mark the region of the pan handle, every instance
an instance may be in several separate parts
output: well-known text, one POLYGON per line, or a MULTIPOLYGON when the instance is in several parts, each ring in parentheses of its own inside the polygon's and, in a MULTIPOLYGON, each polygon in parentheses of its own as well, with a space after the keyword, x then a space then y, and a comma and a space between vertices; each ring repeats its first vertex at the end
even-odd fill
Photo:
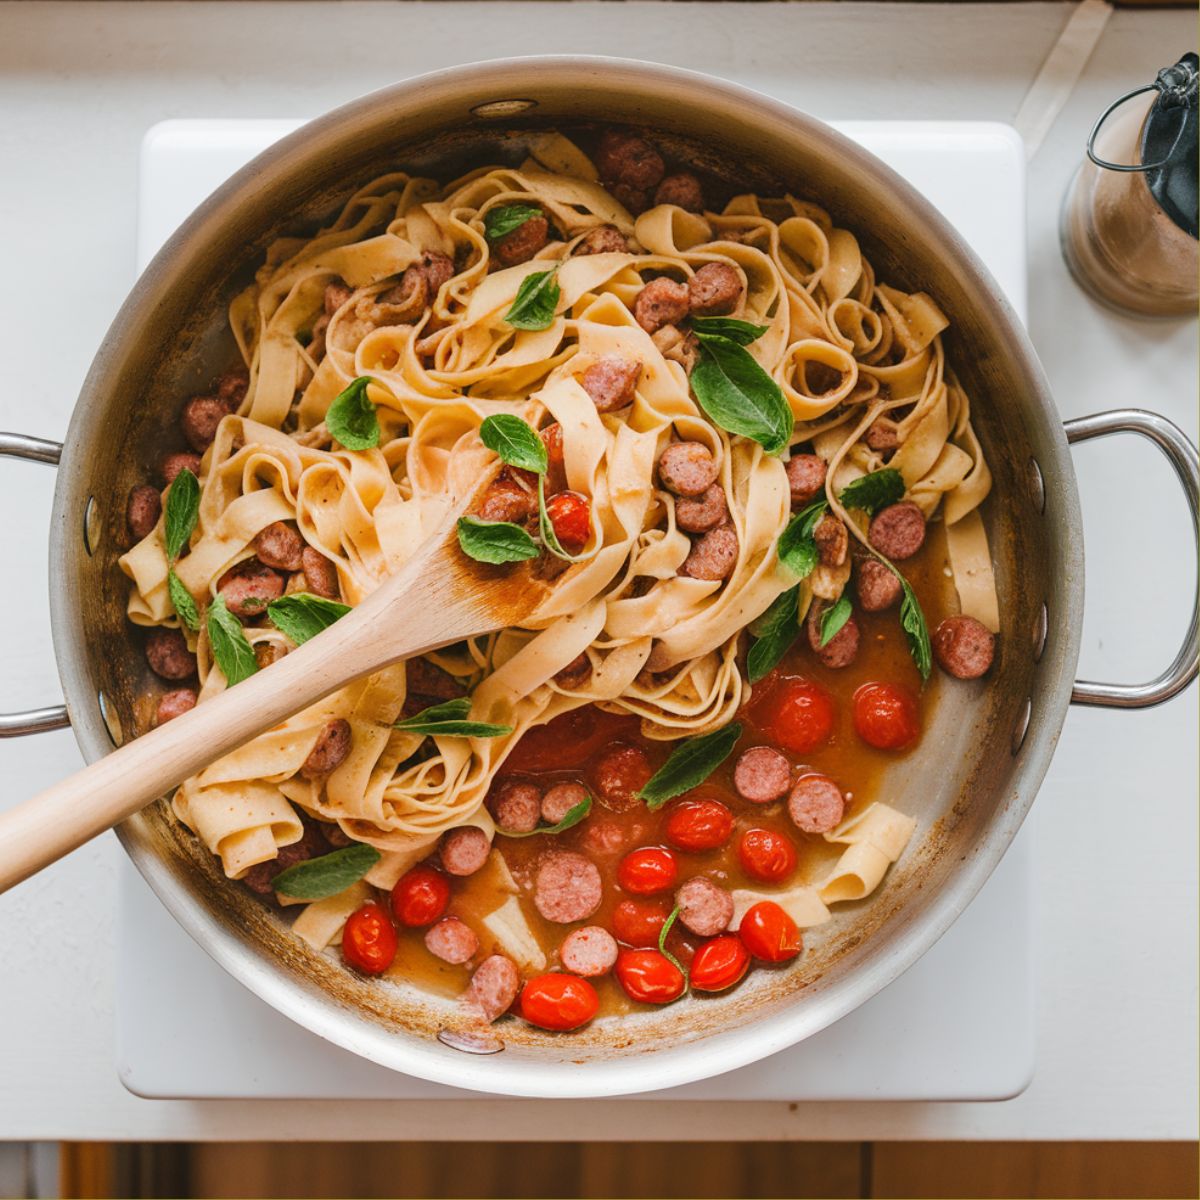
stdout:
MULTIPOLYGON (((1178 477, 1190 510, 1194 535, 1198 536, 1197 547, 1200 551, 1200 537, 1197 533, 1200 484, 1200 468, 1196 448, 1176 425, 1160 414, 1138 409, 1122 409, 1097 414, 1065 422, 1064 427, 1068 443, 1073 444, 1116 433, 1134 433, 1151 440, 1167 458, 1178 477)), ((1147 708, 1174 697, 1195 679, 1200 668, 1200 649, 1198 645, 1198 607, 1194 599, 1189 626, 1176 656, 1163 673, 1149 683, 1133 685, 1075 681, 1071 703, 1093 706, 1121 708, 1147 708)))
MULTIPOLYGON (((0 738, 15 737, 63 728, 70 724, 66 706, 58 705, 43 708, 11 713, 0 713, 0 738)), ((62 452, 62 444, 54 442, 12 433, 0 433, 0 456, 34 461, 57 466, 62 452)))

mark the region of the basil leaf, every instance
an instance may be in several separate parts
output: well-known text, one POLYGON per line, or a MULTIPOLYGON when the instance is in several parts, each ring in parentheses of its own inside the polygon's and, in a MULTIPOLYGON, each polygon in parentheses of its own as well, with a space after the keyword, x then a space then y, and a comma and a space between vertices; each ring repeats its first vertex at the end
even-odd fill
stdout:
POLYGON ((690 376, 691 388, 705 414, 717 425, 732 433, 743 435, 760 443, 769 453, 776 454, 786 448, 793 429, 792 413, 778 385, 742 346, 723 336, 705 335, 700 337, 700 356, 690 376))
POLYGON ((777 554, 781 562, 800 579, 806 578, 815 568, 819 560, 819 553, 813 536, 816 526, 828 510, 828 502, 822 498, 811 503, 793 517, 778 540, 777 554))
POLYGON ((267 614, 274 625, 298 646, 320 633, 350 611, 350 606, 305 592, 297 592, 270 602, 267 607, 267 614))
POLYGON ((196 477, 189 469, 183 468, 176 477, 167 492, 165 522, 165 543, 168 560, 174 562, 189 539, 197 524, 200 496, 200 487, 196 477))
POLYGON ((894 468, 884 468, 854 480, 841 491, 839 498, 844 507, 861 509, 872 515, 877 511, 901 500, 906 490, 902 474, 894 468))
POLYGON ((751 344, 768 331, 769 326, 762 326, 729 317, 716 317, 702 318, 692 318, 692 329, 702 342, 706 336, 720 336, 743 346, 751 344))
POLYGON ((821 614, 819 647, 824 648, 846 624, 852 613, 852 605, 849 598, 843 593, 836 602, 821 614))
POLYGON ((241 622, 228 610, 224 597, 219 595, 208 607, 206 625, 214 657, 229 686, 234 686, 255 673, 258 669, 254 651, 246 637, 241 622))
POLYGON ((667 936, 679 917, 681 910, 678 904, 670 913, 660 931, 658 942, 658 950, 681 974, 685 983, 685 994, 690 983, 688 972, 683 966, 666 948, 666 942, 667 936))
POLYGON ((506 464, 539 474, 545 473, 548 468, 548 455, 542 439, 527 422, 511 414, 495 414, 484 419, 480 427, 480 436, 485 446, 496 453, 506 464))
POLYGON ((711 733, 686 739, 675 748, 664 764, 636 795, 646 802, 648 810, 655 811, 668 800, 702 783, 728 757, 742 732, 740 723, 735 722, 711 733))
POLYGON ((461 517, 457 524, 457 534, 460 547, 467 556, 475 560, 491 564, 502 564, 536 558, 539 553, 537 544, 525 529, 518 525, 506 522, 487 522, 473 516, 461 517))
POLYGON ((893 571, 901 581, 903 594, 900 610, 901 623, 906 635, 910 653, 923 680, 927 680, 931 672, 932 660, 932 652, 926 620, 916 595, 910 584, 892 567, 893 571))
POLYGON ((380 440, 380 428, 375 407, 367 397, 367 385, 374 381, 369 377, 357 377, 333 401, 326 414, 326 426, 332 436, 347 450, 356 451, 372 448, 378 445, 380 440))
POLYGON ((173 606, 181 619, 188 629, 194 632, 200 629, 200 620, 199 611, 194 598, 172 568, 168 572, 167 581, 169 595, 173 606))
POLYGON ((556 271, 552 270, 530 274, 522 281, 512 305, 504 316, 504 320, 515 329, 530 331, 539 331, 549 328, 553 322, 560 297, 560 289, 555 279, 556 271))
POLYGON ((799 597, 799 584, 779 596, 766 611, 763 618, 760 633, 749 650, 747 661, 747 678, 750 683, 755 683, 768 674, 778 663, 799 635, 798 603, 799 597))
POLYGON ((512 726, 474 722, 465 719, 469 713, 471 705, 470 698, 462 697, 429 707, 410 717, 395 723, 394 728, 406 732, 445 736, 499 737, 512 732, 512 726))
POLYGON ((589 795, 586 799, 571 808, 559 822, 551 826, 543 826, 527 832, 515 832, 501 831, 503 836, 516 838, 533 836, 543 834, 557 834, 565 831, 577 825, 589 815, 592 805, 592 799, 589 795))
POLYGON ((485 214, 484 221, 485 236, 490 241, 496 241, 517 229, 529 220, 543 215, 541 209, 524 204, 512 204, 491 209, 485 214))
POLYGON ((380 852, 372 846, 358 843, 297 864, 275 876, 272 885, 275 891, 292 898, 310 901, 320 900, 337 894, 361 879, 381 858, 380 852))

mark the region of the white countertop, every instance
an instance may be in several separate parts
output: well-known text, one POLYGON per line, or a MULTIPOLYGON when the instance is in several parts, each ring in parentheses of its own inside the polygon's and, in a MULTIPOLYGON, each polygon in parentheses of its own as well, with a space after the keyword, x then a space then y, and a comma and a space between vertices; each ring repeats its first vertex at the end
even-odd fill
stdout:
MULTIPOLYGON (((7 962, 0 1002, 0 1139, 526 1139, 604 1139, 1193 1138, 1197 1135, 1196 688, 1151 713, 1072 711, 1036 817, 1038 1058, 1034 1083, 1020 1098, 1002 1103, 845 1104, 466 1101, 299 1103, 143 1101, 124 1091, 115 1075, 113 1042, 115 841, 110 834, 0 900, 0 936, 7 962)), ((954 117, 1009 121, 1072 10, 1064 4, 988 5, 383 4, 0 3, 0 250, 9 280, 0 300, 5 340, 0 427, 59 439, 89 362, 133 277, 137 148, 146 127, 168 116, 307 116, 419 70, 484 56, 573 50, 653 58, 761 84, 823 118, 954 117)), ((1196 325, 1130 322, 1095 307, 1070 282, 1057 249, 1057 208, 1091 120, 1109 100, 1193 47, 1191 12, 1115 12, 1087 70, 1030 167, 1030 328, 1065 417, 1131 404, 1161 410, 1196 439, 1196 325)), ((1122 438, 1076 451, 1090 560, 1081 674, 1124 681, 1154 675, 1173 653, 1194 587, 1190 532, 1176 484, 1153 451, 1122 438)), ((0 708, 54 703, 58 690, 42 593, 52 471, 0 461, 6 587, 0 601, 0 708)), ((69 731, 0 745, 6 804, 52 781, 80 762, 69 731)))

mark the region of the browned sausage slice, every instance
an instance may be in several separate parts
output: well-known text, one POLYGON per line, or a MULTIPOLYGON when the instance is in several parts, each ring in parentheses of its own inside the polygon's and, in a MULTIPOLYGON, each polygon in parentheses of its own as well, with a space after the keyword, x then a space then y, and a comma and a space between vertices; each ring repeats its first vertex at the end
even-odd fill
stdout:
POLYGON ((491 955, 483 960, 475 970, 463 998, 466 1005, 480 1013, 489 1022, 493 1022, 506 1013, 515 1000, 520 988, 520 975, 514 963, 504 955, 491 955))
POLYGON ((230 411, 229 407, 216 396, 194 396, 185 404, 180 417, 180 425, 185 438, 195 451, 201 453, 209 447, 215 438, 219 423, 230 411))
POLYGON ((155 725, 161 725, 195 707, 198 698, 195 690, 190 688, 181 688, 164 693, 159 699, 156 710, 155 725))
POLYGON ((303 565, 302 554, 304 543, 299 533, 283 521, 276 521, 262 529, 255 538, 253 544, 256 557, 269 567, 290 572, 301 570, 303 565))
POLYGON ((187 469, 198 478, 201 470, 201 458, 198 454, 187 452, 175 452, 166 455, 161 461, 159 469, 165 485, 171 484, 182 470, 187 469))
POLYGON ((642 370, 641 363, 616 354, 610 354, 601 358, 588 367, 581 379, 582 386, 594 403, 598 412, 606 413, 618 410, 632 404, 635 397, 635 389, 642 370))
POLYGON ((571 781, 554 785, 548 789, 542 799, 541 810, 542 820, 552 826, 563 820, 571 810, 586 801, 589 795, 587 789, 580 784, 571 781))
POLYGON ((241 618, 251 618, 262 615, 270 602, 279 598, 284 592, 285 582, 281 574, 252 557, 237 564, 224 573, 218 581, 218 591, 224 598, 229 611, 241 618))
POLYGON ((735 309, 743 291, 742 279, 736 269, 729 264, 713 262, 703 265, 690 279, 688 285, 689 307, 692 314, 703 316, 726 315, 735 309))
POLYGON ((754 803, 765 804, 782 798, 788 791, 791 779, 791 766, 786 757, 773 747, 757 746, 746 750, 739 757, 734 767, 733 780, 734 787, 740 796, 754 803))
POLYGON ((673 442, 663 450, 658 462, 658 473, 660 481, 665 488, 677 495, 694 497, 703 494, 717 479, 719 471, 718 465, 711 452, 703 443, 692 441, 673 442))
POLYGON ((521 264, 530 260, 546 245, 549 239, 549 223, 544 215, 539 214, 526 220, 518 227, 496 241, 492 247, 492 253, 501 264, 507 267, 521 264))
POLYGON ((327 852, 327 845, 317 822, 303 817, 303 835, 298 841, 279 848, 275 858, 255 865, 241 877, 241 882, 260 895, 270 895, 274 892, 273 880, 283 871, 299 863, 327 852))
POLYGON ((719 581, 728 577, 736 565, 739 549, 737 534, 732 525, 722 525, 697 538, 679 570, 679 574, 700 580, 719 581))
POLYGON ((824 488, 827 468, 825 462, 819 456, 808 454, 798 454, 792 456, 786 465, 786 470, 791 496, 792 508, 802 508, 812 502, 824 488))
POLYGON ((884 611, 898 602, 902 593, 902 586, 898 577, 884 564, 873 558, 866 558, 856 564, 856 589, 860 607, 865 611, 872 612, 884 611))
POLYGON ((881 416, 877 418, 868 428, 863 438, 869 448, 881 454, 897 449, 900 444, 897 424, 889 418, 881 416))
POLYGON ((944 619, 937 628, 932 639, 933 651, 941 668, 956 678, 966 680, 979 678, 988 671, 992 664, 995 652, 995 636, 985 625, 970 616, 956 615, 944 619))
POLYGON ((849 541, 847 529, 842 521, 830 513, 825 513, 813 530, 813 537, 821 563, 830 567, 838 567, 844 564, 848 551, 849 541))
POLYGON ((325 314, 331 317, 353 297, 353 290, 339 278, 335 279, 327 284, 323 294, 323 306, 325 314))
POLYGON ((560 945, 559 956, 565 970, 584 977, 596 977, 606 974, 615 964, 619 951, 618 945, 611 933, 599 926, 587 926, 570 932, 560 945))
POLYGON ((844 796, 834 781, 825 775, 814 773, 802 776, 794 785, 788 800, 788 813, 793 822, 803 833, 824 834, 834 829, 842 821, 845 805, 844 796))
POLYGON ((559 686, 569 690, 577 688, 585 683, 592 676, 592 665, 586 653, 582 653, 553 675, 554 680, 559 686))
POLYGON ((337 768, 347 757, 351 749, 352 731, 349 722, 344 719, 338 718, 327 723, 321 731, 313 748, 298 771, 302 777, 310 780, 322 778, 337 768))
POLYGON ((725 522, 728 516, 728 508, 724 492, 719 484, 714 483, 697 497, 680 496, 675 503, 675 516, 678 527, 688 533, 705 533, 725 522))
POLYGON ((219 378, 217 386, 217 396, 225 405, 229 412, 236 411, 243 401, 248 390, 249 382, 249 371, 244 367, 238 367, 226 372, 219 378))
POLYGON ((534 784, 512 780, 504 780, 496 784, 486 803, 500 832, 515 833, 527 833, 536 828, 540 817, 542 800, 542 790, 534 784))
POLYGON ((604 253, 629 253, 631 248, 625 236, 613 225, 603 225, 590 230, 575 246, 573 253, 580 256, 604 253))
POLYGON ((647 140, 626 131, 609 129, 601 136, 593 160, 602 180, 609 184, 619 183, 631 188, 645 190, 655 188, 665 175, 665 166, 659 153, 647 140))
POLYGON ((476 514, 481 520, 503 522, 520 523, 537 515, 538 507, 536 495, 524 488, 504 471, 488 486, 476 514))
POLYGON ((655 205, 667 204, 677 206, 689 212, 700 213, 704 208, 704 199, 702 186, 699 179, 689 172, 681 172, 665 176, 655 191, 654 200, 655 205))
POLYGON ((926 534, 926 522, 923 514, 917 505, 907 500, 883 508, 872 518, 868 531, 868 538, 872 546, 882 555, 894 561, 900 561, 913 556, 919 551, 924 543, 926 534))
POLYGON ((439 848, 442 866, 447 873, 459 877, 472 875, 482 868, 490 855, 491 844, 483 830, 475 826, 464 826, 447 831, 442 837, 439 848))
POLYGON ((700 937, 712 937, 726 929, 733 916, 734 904, 731 893, 704 876, 695 876, 684 883, 675 893, 675 902, 680 911, 678 920, 690 931, 700 937))
POLYGON ((603 888, 600 873, 595 864, 581 854, 569 851, 552 851, 544 856, 538 867, 535 878, 534 902, 540 914, 547 920, 562 924, 585 920, 596 912, 602 902, 603 888))
POLYGON ((617 744, 606 751, 596 763, 593 770, 597 794, 602 805, 616 812, 625 812, 641 803, 636 794, 649 780, 653 773, 649 760, 639 747, 626 744, 617 744))
POLYGON ((454 262, 448 255, 434 251, 424 251, 419 261, 419 268, 425 280, 430 300, 435 298, 442 285, 450 280, 455 274, 454 262))
POLYGON ((689 313, 689 293, 686 285, 665 277, 661 277, 648 282, 635 299, 634 312, 637 323, 648 333, 653 334, 664 326, 679 324, 689 313))
POLYGON ((810 647, 825 666, 832 669, 841 669, 850 665, 856 658, 860 640, 860 631, 855 619, 852 615, 825 646, 820 646, 821 632, 820 610, 814 609, 806 622, 807 634, 810 647))
POLYGON ((339 594, 337 571, 335 564, 315 549, 306 545, 302 550, 302 566, 307 592, 328 599, 337 599, 339 594))
POLYGON ((188 648, 186 639, 179 629, 155 628, 148 631, 145 648, 146 657, 151 670, 162 678, 174 681, 188 678, 196 673, 196 657, 188 648))
POLYGON ((457 965, 467 962, 479 951, 479 939, 472 929, 459 919, 454 917, 446 917, 429 928, 424 935, 424 945, 436 957, 448 963, 457 965))
POLYGON ((140 484, 131 489, 127 503, 127 520, 130 531, 134 538, 140 541, 149 535, 155 528, 161 515, 161 496, 157 489, 147 484, 140 484))

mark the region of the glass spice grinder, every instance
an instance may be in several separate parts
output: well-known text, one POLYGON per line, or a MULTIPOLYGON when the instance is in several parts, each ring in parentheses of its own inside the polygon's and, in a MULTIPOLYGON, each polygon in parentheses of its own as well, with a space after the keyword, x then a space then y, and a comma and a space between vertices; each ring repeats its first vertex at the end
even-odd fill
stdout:
POLYGON ((1151 317, 1196 315, 1200 253, 1197 237, 1198 199, 1198 56, 1189 52, 1174 65, 1159 72, 1154 82, 1129 93, 1110 105, 1095 124, 1087 144, 1087 159, 1076 172, 1062 208, 1060 231, 1064 257, 1076 281, 1098 301, 1124 312, 1151 317))

